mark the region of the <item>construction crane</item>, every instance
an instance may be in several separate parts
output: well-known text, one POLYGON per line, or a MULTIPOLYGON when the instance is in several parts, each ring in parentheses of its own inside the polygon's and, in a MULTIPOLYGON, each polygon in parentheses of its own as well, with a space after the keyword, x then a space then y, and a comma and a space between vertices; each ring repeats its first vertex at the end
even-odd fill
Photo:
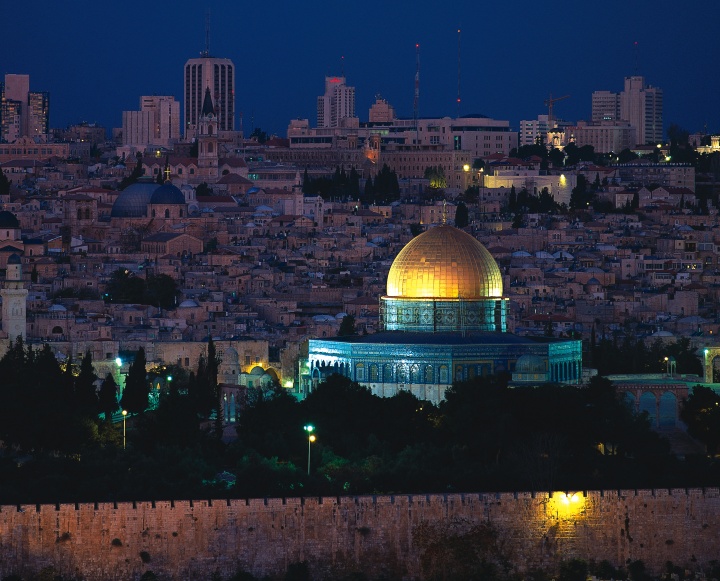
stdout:
POLYGON ((548 108, 548 130, 554 129, 553 122, 553 107, 556 102, 566 99, 570 97, 570 95, 567 95, 559 97, 553 98, 551 93, 548 99, 545 100, 544 103, 548 108))

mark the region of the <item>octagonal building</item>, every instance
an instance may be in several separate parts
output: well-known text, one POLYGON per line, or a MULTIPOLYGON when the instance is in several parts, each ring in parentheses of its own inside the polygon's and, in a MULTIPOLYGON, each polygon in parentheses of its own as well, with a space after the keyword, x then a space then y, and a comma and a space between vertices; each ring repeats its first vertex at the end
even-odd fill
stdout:
POLYGON ((316 339, 310 340, 308 358, 300 378, 300 389, 306 393, 331 374, 338 373, 369 387, 376 395, 388 397, 407 389, 419 398, 439 403, 452 383, 503 372, 514 374, 514 381, 541 383, 578 383, 582 373, 581 340, 520 337, 506 332, 507 298, 503 297, 502 274, 496 262, 484 246, 471 235, 447 224, 430 229, 411 240, 396 257, 388 273, 386 293, 380 300, 380 316, 381 332, 371 335, 316 339), (527 361, 530 355, 536 371, 532 374, 515 373, 518 362, 527 361))

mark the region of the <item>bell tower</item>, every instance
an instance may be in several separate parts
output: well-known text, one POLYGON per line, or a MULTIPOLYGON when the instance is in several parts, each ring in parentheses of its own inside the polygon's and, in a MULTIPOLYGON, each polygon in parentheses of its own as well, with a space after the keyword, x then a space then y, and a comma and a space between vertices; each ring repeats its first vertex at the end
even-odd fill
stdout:
POLYGON ((218 120, 213 105, 209 87, 207 87, 205 94, 202 111, 199 119, 198 144, 198 170, 200 182, 215 183, 219 177, 218 162, 218 120))
POLYGON ((5 285, 0 291, 2 299, 2 326, 11 342, 20 337, 25 341, 27 324, 26 315, 26 302, 28 290, 23 287, 21 258, 16 254, 12 254, 8 259, 5 285))

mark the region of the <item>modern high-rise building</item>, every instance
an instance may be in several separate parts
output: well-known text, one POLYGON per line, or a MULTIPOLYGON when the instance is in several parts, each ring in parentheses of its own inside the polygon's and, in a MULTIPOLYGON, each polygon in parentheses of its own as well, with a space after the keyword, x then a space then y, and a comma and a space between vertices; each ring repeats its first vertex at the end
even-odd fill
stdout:
POLYGON ((640 76, 625 77, 623 93, 616 93, 605 91, 597 91, 592 94, 592 122, 598 124, 604 121, 627 121, 635 130, 637 144, 657 143, 662 141, 663 135, 663 95, 662 90, 645 84, 644 77, 640 76))
POLYGON ((28 92, 28 128, 27 135, 30 136, 44 135, 49 133, 49 92, 28 92))
POLYGON ((605 121, 616 121, 620 119, 620 98, 619 94, 608 91, 596 91, 592 93, 592 123, 598 123, 605 121))
POLYGON ((204 51, 200 58, 191 59, 186 62, 184 70, 184 131, 186 139, 196 137, 199 121, 202 111, 206 89, 209 89, 216 112, 216 120, 219 131, 233 131, 235 127, 235 83, 234 64, 228 59, 211 57, 208 52, 204 51))
POLYGON ((171 96, 141 96, 140 101, 140 111, 123 111, 123 145, 136 146, 171 146, 180 139, 180 104, 171 96))
POLYGON ((663 93, 661 89, 647 85, 643 77, 639 76, 625 77, 624 91, 620 95, 620 110, 621 118, 630 122, 631 126, 636 127, 636 133, 639 144, 653 144, 660 143, 663 138, 663 93))
POLYGON ((346 85, 346 80, 344 76, 332 76, 330 77, 325 77, 325 93, 317 98, 317 128, 324 128, 339 127, 347 125, 347 120, 356 120, 355 111, 355 88, 346 85))
POLYGON ((29 90, 30 84, 29 75, 7 74, 4 79, 4 83, 0 83, 0 140, 11 143, 21 137, 34 137, 47 135, 49 131, 49 92, 33 92, 29 90))

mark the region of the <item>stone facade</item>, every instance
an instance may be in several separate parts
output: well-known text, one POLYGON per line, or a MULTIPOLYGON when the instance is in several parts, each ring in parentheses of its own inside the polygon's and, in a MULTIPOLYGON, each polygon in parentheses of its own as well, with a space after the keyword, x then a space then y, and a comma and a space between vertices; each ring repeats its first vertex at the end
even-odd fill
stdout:
POLYGON ((0 506, 0 576, 54 566, 61 574, 93 580, 120 580, 138 578, 145 570, 170 579, 203 579, 217 571, 225 578, 241 568, 256 575, 281 575, 290 564, 307 560, 313 579, 331 578, 362 570, 370 579, 383 575, 390 578, 423 579, 423 549, 419 540, 419 527, 440 531, 461 525, 489 524, 497 534, 497 543, 503 553, 520 571, 538 567, 554 569, 563 559, 607 560, 617 567, 641 559, 652 573, 659 573, 668 561, 697 571, 717 556, 720 548, 720 490, 716 489, 629 490, 568 493, 521 493, 343 497, 90 504, 0 506))

